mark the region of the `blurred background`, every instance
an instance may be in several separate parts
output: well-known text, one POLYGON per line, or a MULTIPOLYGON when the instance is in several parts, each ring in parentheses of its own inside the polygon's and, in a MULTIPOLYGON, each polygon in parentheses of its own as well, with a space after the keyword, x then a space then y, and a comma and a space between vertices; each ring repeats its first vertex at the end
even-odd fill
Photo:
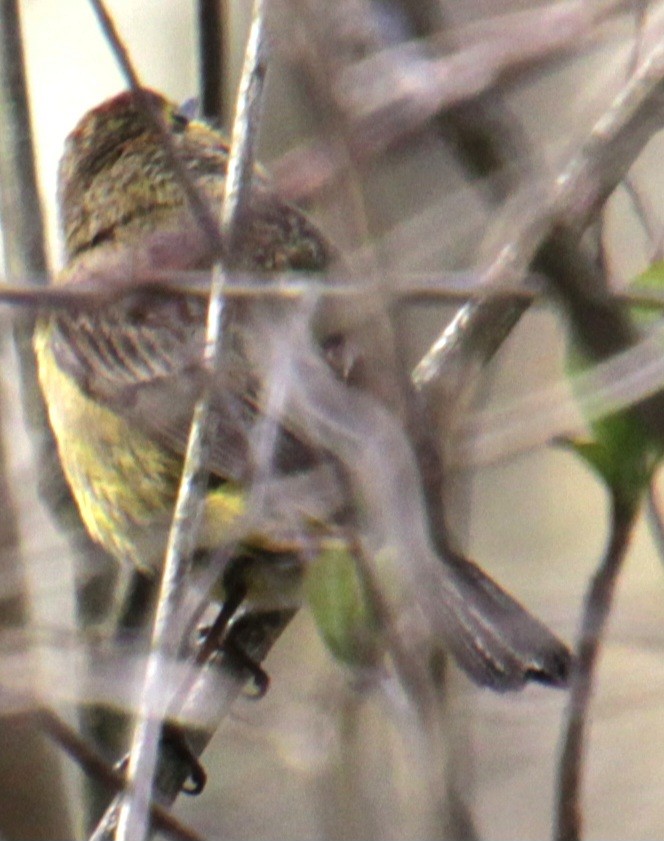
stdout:
MULTIPOLYGON (((285 631, 264 663, 273 684, 260 703, 240 697, 203 757, 210 783, 200 799, 179 798, 175 811, 208 838, 369 838, 459 837, 536 839, 551 835, 557 751, 566 693, 539 687, 501 696, 475 687, 452 666, 446 678, 446 790, 437 803, 429 794, 426 769, 408 737, 412 723, 395 694, 358 691, 349 675, 325 651, 304 609, 285 631)), ((510 452, 489 464, 457 464, 447 504, 447 517, 462 549, 570 644, 575 640, 584 591, 605 547, 608 497, 600 482, 572 452, 544 442, 524 452, 510 452)), ((658 774, 664 755, 664 570, 647 522, 642 517, 619 586, 594 697, 583 797, 587 838, 660 839, 664 829, 664 806, 658 774)), ((363 164, 359 181, 367 234, 353 229, 347 195, 321 194, 308 208, 344 251, 365 245, 392 275, 472 270, 480 263, 481 245, 512 223, 508 172, 468 176, 451 142, 431 121, 363 164)), ((513 64, 479 94, 488 107, 496 107, 532 152, 530 180, 546 182, 578 147, 621 88, 641 47, 639 28, 644 7, 654 20, 661 4, 588 3, 589 24, 548 54, 513 64)), ((19 4, 41 198, 53 271, 61 262, 56 205, 56 170, 65 137, 85 111, 125 86, 89 6, 82 0, 24 0, 19 4)), ((76 639, 75 581, 82 571, 70 563, 70 546, 38 497, 40 464, 27 435, 19 388, 20 375, 3 311, 2 423, 6 481, 17 532, 7 544, 7 569, 20 568, 29 600, 29 626, 38 639, 76 639)), ((14 740, 15 722, 0 732, 1 838, 83 837, 82 777, 51 747, 14 740)), ((144 83, 181 102, 199 94, 198 8, 192 0, 113 1, 108 4, 144 83)), ((565 326, 552 306, 537 306, 526 314, 479 379, 472 407, 490 412, 537 389, 562 383, 565 326)), ((295 3, 274 3, 276 21, 259 148, 262 162, 279 166, 302 141, 324 137, 327 129, 308 105, 289 54, 303 34, 295 3)), ((576 4, 468 0, 389 3, 372 1, 373 40, 392 45, 423 37, 425 31, 447 34, 449 51, 460 34, 504 15, 576 4)), ((623 285, 650 262, 655 251, 628 191, 619 188, 605 208, 600 235, 612 282, 623 285)), ((44 694, 73 722, 76 699, 86 697, 85 674, 57 677, 69 655, 53 657, 51 644, 21 651, 35 681, 43 680, 44 694)), ((249 0, 224 0, 224 125, 229 126, 250 14, 249 0)), ((404 319, 409 355, 414 364, 453 316, 456 308, 429 302, 412 306, 404 319)), ((632 168, 633 182, 650 205, 655 229, 662 196, 659 138, 654 138, 632 168)), ((361 42, 367 32, 345 33, 361 42)), ((510 165, 519 168, 518 145, 510 165)))

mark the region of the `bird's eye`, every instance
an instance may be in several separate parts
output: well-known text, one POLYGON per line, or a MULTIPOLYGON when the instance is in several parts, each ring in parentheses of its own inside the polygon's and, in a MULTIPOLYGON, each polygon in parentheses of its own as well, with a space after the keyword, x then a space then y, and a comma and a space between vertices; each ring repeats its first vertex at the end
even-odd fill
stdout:
POLYGON ((176 133, 180 133, 184 132, 189 124, 189 119, 183 114, 179 112, 175 112, 172 116, 172 130, 176 133))

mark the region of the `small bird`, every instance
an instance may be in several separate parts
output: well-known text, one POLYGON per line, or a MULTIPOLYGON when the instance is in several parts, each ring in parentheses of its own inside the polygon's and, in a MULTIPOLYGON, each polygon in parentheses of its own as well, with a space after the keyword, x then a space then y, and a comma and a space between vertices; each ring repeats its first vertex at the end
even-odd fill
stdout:
MULTIPOLYGON (((40 381, 65 474, 89 534, 113 556, 152 577, 159 573, 178 487, 193 408, 203 388, 200 362, 204 341, 207 300, 203 292, 141 288, 112 300, 45 311, 38 319, 34 339, 40 381)), ((67 263, 54 282, 82 287, 88 282, 131 289, 132 279, 156 272, 210 269, 215 256, 192 212, 157 135, 145 119, 133 93, 125 91, 87 113, 68 137, 59 172, 59 197, 67 263)), ((448 606, 450 638, 443 641, 474 680, 498 690, 519 688, 530 680, 564 686, 571 658, 564 644, 470 561, 440 558, 457 598, 448 606)), ((202 553, 228 543, 233 527, 245 513, 248 487, 255 472, 250 443, 251 427, 260 416, 260 383, 249 359, 247 331, 231 325, 213 398, 214 447, 207 466, 211 475, 198 545, 202 553)), ((333 653, 346 663, 363 665, 381 655, 378 627, 351 552, 333 526, 344 520, 348 499, 330 514, 332 537, 319 549, 326 562, 304 588, 323 636, 333 653)), ((264 276, 276 271, 326 272, 335 252, 304 213, 279 198, 262 170, 256 170, 246 225, 242 268, 264 276)), ((229 146, 217 130, 188 117, 158 93, 148 93, 169 131, 175 151, 201 196, 214 208, 222 201, 229 146)), ((302 551, 277 529, 242 538, 234 574, 249 602, 269 594, 279 603, 281 587, 298 589, 309 565, 302 551)), ((279 476, 296 476, 334 460, 283 425, 278 433, 272 466, 279 476)), ((336 364, 339 336, 322 353, 340 379, 345 380, 344 364, 336 364)))

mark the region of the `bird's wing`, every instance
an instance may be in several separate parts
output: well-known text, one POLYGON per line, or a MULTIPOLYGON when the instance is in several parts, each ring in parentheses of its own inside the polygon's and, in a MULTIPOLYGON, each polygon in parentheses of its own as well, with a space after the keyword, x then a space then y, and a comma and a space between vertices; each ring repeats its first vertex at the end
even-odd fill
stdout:
MULTIPOLYGON (((201 364, 207 303, 203 298, 181 294, 142 290, 120 300, 100 306, 60 310, 50 315, 51 345, 58 365, 74 379, 83 393, 128 419, 144 432, 175 453, 182 454, 185 450, 194 407, 203 390, 205 378, 201 364)), ((231 347, 223 361, 212 391, 214 444, 209 469, 219 477, 245 480, 251 472, 250 436, 258 413, 258 385, 240 353, 231 347)), ((276 469, 289 472, 310 467, 315 460, 313 451, 281 426, 274 456, 276 469)))

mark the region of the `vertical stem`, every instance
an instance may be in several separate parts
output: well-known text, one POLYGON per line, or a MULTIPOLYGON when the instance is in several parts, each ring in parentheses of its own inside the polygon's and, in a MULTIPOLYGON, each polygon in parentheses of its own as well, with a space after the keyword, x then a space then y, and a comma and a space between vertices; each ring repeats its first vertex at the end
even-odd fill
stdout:
POLYGON ((207 119, 224 121, 226 104, 225 100, 224 77, 226 70, 225 38, 226 34, 224 24, 227 19, 225 0, 198 0, 199 73, 199 86, 202 116, 207 119))
MULTIPOLYGON (((18 4, 17 0, 0 0, 0 227, 2 231, 6 275, 10 280, 42 285, 46 282, 48 264, 33 145, 18 4)), ((22 311, 13 316, 13 336, 19 361, 22 408, 40 468, 39 491, 50 512, 66 532, 72 553, 71 564, 84 570, 86 583, 76 594, 78 627, 84 631, 101 618, 111 605, 116 566, 100 547, 94 546, 83 528, 61 468, 38 383, 32 340, 34 316, 32 311, 22 311)), ((81 724, 87 734, 96 739, 100 710, 89 706, 81 710, 81 724)), ((92 781, 87 793, 92 800, 107 795, 92 781)), ((3 518, 8 524, 10 507, 8 501, 2 505, 3 518)))
MULTIPOLYGON (((0 230, 3 242, 5 274, 12 278, 21 278, 33 272, 44 275, 46 263, 42 239, 41 218, 37 193, 24 68, 18 5, 17 0, 0 3, 0 137, 0 230)), ((7 475, 4 469, 4 448, 0 442, 0 498, 3 514, 0 526, 0 545, 9 550, 3 564, 9 563, 10 551, 18 549, 18 528, 11 489, 5 480, 7 475)), ((0 604, 0 625, 19 623, 25 619, 25 606, 22 594, 22 575, 19 562, 15 574, 17 583, 16 595, 0 604)))
MULTIPOLYGON (((161 722, 158 711, 169 688, 163 681, 164 667, 177 656, 180 607, 196 546, 207 484, 207 465, 212 444, 211 432, 212 396, 208 388, 196 405, 169 537, 147 668, 142 692, 138 719, 133 737, 127 774, 133 792, 125 798, 120 810, 116 838, 131 841, 146 838, 150 830, 149 807, 157 759, 161 722)), ((244 213, 249 200, 265 70, 265 0, 254 0, 252 24, 247 45, 234 126, 221 212, 221 227, 225 257, 225 268, 218 263, 214 266, 208 314, 203 364, 213 382, 223 345, 225 269, 238 265, 241 259, 244 213)), ((94 5, 104 11, 100 0, 94 5)))
POLYGON ((579 841, 582 830, 582 815, 580 801, 580 789, 588 715, 598 657, 615 590, 617 579, 623 563, 635 523, 638 506, 620 499, 614 491, 611 501, 611 532, 604 558, 593 578, 586 596, 577 650, 577 658, 572 672, 570 694, 563 734, 562 750, 559 764, 558 785, 554 838, 558 841, 579 841))
POLYGON ((664 565, 664 512, 662 509, 662 504, 655 481, 653 480, 650 485, 647 498, 647 516, 651 534, 655 543, 661 561, 664 565))
MULTIPOLYGON (((18 0, 0 0, 0 229, 3 240, 5 275, 14 280, 29 278, 33 282, 44 283, 47 263, 34 157, 18 0)), ((5 795, 0 802, 0 831, 4 837, 72 837, 72 828, 66 806, 66 792, 57 768, 57 759, 31 723, 4 719, 0 724, 1 758, 0 765, 0 784, 5 795), (34 808, 22 809, 18 804, 30 801, 34 808)), ((26 589, 13 488, 6 471, 4 447, 0 441, 0 541, 3 575, 12 582, 11 592, 0 600, 0 630, 28 622, 26 589)), ((54 466, 54 474, 60 476, 37 385, 35 364, 31 346, 32 317, 22 314, 14 319, 13 331, 19 357, 24 412, 37 439, 44 469, 54 466)))
MULTIPOLYGON (((29 277, 32 282, 45 283, 47 261, 41 209, 38 191, 22 44, 18 0, 0 0, 0 231, 2 235, 5 273, 9 280, 24 280, 29 277)), ((22 395, 26 416, 39 437, 49 437, 48 442, 40 441, 40 455, 45 455, 47 464, 55 463, 52 441, 46 432, 47 426, 44 406, 39 397, 34 359, 31 346, 33 316, 22 314, 14 320, 14 334, 20 360, 22 377, 22 395)))
POLYGON ((11 277, 18 278, 40 276, 43 284, 47 266, 42 219, 32 147, 32 137, 17 0, 1 0, 0 5, 0 126, 0 210, 6 271, 11 277))

